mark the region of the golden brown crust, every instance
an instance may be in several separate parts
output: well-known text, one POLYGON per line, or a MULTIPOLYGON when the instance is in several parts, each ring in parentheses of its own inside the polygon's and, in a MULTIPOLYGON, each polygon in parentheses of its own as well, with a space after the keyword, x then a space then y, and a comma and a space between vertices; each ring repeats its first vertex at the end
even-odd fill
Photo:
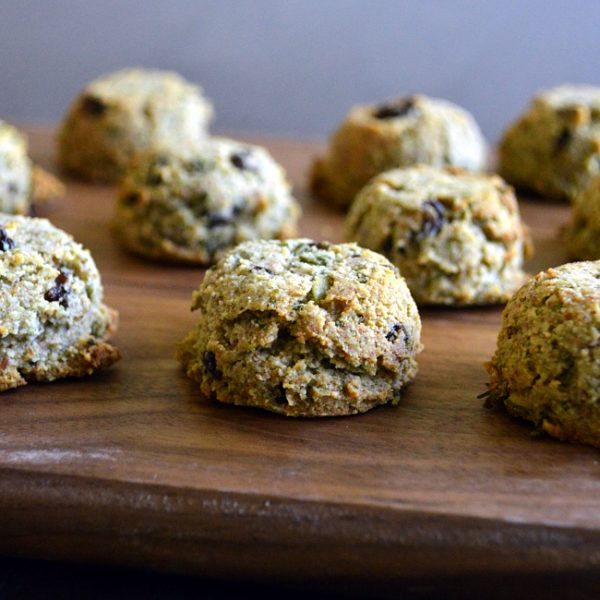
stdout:
POLYGON ((26 385, 27 382, 16 369, 12 368, 11 369, 5 368, 0 369, 0 392, 15 388, 21 386, 26 385))
POLYGON ((491 361, 485 365, 490 378, 485 405, 497 407, 504 406, 509 413, 533 422, 536 428, 562 440, 600 446, 600 411, 597 406, 600 396, 600 348, 598 344, 600 328, 600 262, 582 262, 563 265, 538 274, 513 296, 503 314, 503 325, 498 337, 497 349, 491 361))
POLYGON ((119 350, 115 347, 103 341, 88 347, 82 347, 79 352, 71 360, 68 365, 60 375, 60 377, 80 377, 92 374, 96 371, 110 366, 120 360, 121 356, 119 350))
POLYGON ((99 370, 109 367, 121 359, 121 355, 118 349, 105 341, 118 330, 118 312, 113 309, 109 309, 111 321, 104 340, 96 340, 91 338, 82 342, 76 347, 68 351, 62 364, 56 365, 50 370, 46 365, 40 365, 33 368, 24 373, 15 368, 8 368, 6 359, 0 363, 0 392, 8 390, 34 382, 46 382, 69 377, 81 377, 90 375, 99 370))

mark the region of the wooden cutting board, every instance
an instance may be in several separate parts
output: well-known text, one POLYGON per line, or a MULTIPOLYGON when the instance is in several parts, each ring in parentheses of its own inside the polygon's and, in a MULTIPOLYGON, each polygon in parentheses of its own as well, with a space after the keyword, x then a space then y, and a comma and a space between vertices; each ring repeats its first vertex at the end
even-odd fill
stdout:
MULTIPOLYGON (((424 345, 418 377, 397 408, 383 407, 358 417, 315 420, 291 420, 255 410, 223 406, 201 399, 174 359, 174 347, 195 321, 189 309, 191 294, 202 278, 203 270, 150 263, 126 254, 116 245, 109 231, 114 189, 68 181, 68 195, 40 211, 91 249, 103 276, 108 304, 120 310, 121 326, 115 341, 125 357, 117 366, 92 378, 29 386, 0 395, 0 552, 66 560, 135 565, 228 577, 311 582, 332 581, 390 583, 401 579, 476 574, 518 574, 592 571, 600 566, 600 470, 598 450, 531 436, 529 426, 506 415, 485 410, 477 396, 485 390, 486 376, 481 364, 493 353, 502 309, 422 310, 424 345)), ((302 235, 339 241, 342 215, 312 203, 303 189, 306 170, 318 144, 272 141, 266 143, 289 173, 304 204, 302 235)), ((567 206, 523 201, 522 212, 533 231, 538 253, 528 267, 533 271, 565 261, 558 230, 569 219, 567 206)), ((52 137, 50 129, 29 128, 32 154, 42 165, 52 165, 52 137)))

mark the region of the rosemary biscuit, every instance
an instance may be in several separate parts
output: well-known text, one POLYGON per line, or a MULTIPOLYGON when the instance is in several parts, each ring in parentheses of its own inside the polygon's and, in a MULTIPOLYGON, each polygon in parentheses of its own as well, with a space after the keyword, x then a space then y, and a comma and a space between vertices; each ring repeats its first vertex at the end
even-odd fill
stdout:
POLYGON ((422 165, 388 171, 377 176, 359 193, 346 218, 345 238, 385 255, 398 267, 418 304, 471 305, 503 303, 524 282, 523 261, 531 249, 527 229, 521 222, 517 203, 512 189, 497 176, 475 174, 451 167, 441 168, 422 165))
POLYGON ((198 312, 198 322, 179 347, 178 356, 188 376, 197 381, 203 395, 225 403, 258 407, 288 416, 318 417, 357 414, 387 402, 398 403, 403 387, 414 378, 417 370, 416 355, 421 350, 419 313, 407 287, 395 268, 384 257, 353 244, 333 244, 297 239, 286 241, 254 241, 241 244, 210 269, 194 295, 192 308, 198 312))
POLYGON ((502 176, 513 185, 551 199, 572 200, 581 192, 592 178, 600 174, 600 87, 565 85, 542 92, 534 97, 528 109, 505 133, 499 147, 499 169, 502 176))
POLYGON ((315 195, 332 204, 342 207, 349 206, 357 193, 373 176, 393 168, 413 165, 419 163, 437 166, 454 166, 476 171, 484 169, 486 158, 486 145, 477 123, 467 111, 447 101, 423 96, 410 96, 397 99, 377 105, 361 105, 353 108, 332 137, 327 153, 314 162, 310 184, 315 195))
POLYGON ((576 196, 573 203, 571 223, 567 229, 567 246, 570 254, 573 258, 581 260, 591 260, 600 259, 600 175, 590 181, 583 191, 576 196))
POLYGON ((84 179, 108 182, 114 182, 120 178, 132 156, 156 144, 174 148, 195 144, 206 136, 207 128, 213 112, 210 104, 203 96, 200 88, 186 81, 176 73, 156 70, 128 69, 107 75, 88 84, 73 102, 63 122, 58 139, 59 161, 64 170, 84 179))
POLYGON ((493 406, 504 406, 511 414, 532 421, 537 428, 561 440, 585 443, 600 447, 600 261, 566 264, 540 273, 528 282, 514 295, 505 308, 495 354, 486 367, 490 377, 487 404, 493 406))
POLYGON ((213 263, 229 249, 243 241, 264 238, 285 238, 294 235, 300 210, 292 195, 284 171, 264 148, 223 138, 209 138, 206 142, 191 149, 183 148, 177 151, 151 150, 134 160, 121 184, 116 205, 115 228, 124 245, 130 250, 147 257, 207 265, 213 263))
POLYGON ((119 352, 105 341, 116 328, 116 314, 103 304, 103 293, 99 274, 90 253, 68 235, 50 224, 47 220, 20 216, 0 215, 0 392, 34 381, 50 381, 66 377, 87 375, 118 360, 119 352))

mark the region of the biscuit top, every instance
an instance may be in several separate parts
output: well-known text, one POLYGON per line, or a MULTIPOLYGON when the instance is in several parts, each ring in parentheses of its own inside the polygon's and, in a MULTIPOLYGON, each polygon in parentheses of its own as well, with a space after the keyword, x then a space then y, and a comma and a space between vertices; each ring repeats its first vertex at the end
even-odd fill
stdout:
MULTIPOLYGON (((309 239, 296 239, 283 241, 257 241, 245 242, 230 252, 207 273, 206 284, 217 284, 227 299, 221 310, 226 311, 230 304, 237 313, 243 303, 243 310, 274 310, 282 314, 301 304, 313 301, 319 303, 327 296, 333 281, 343 282, 344 287, 352 286, 356 295, 352 300, 358 302, 361 296, 370 297, 373 291, 385 282, 396 280, 403 281, 396 268, 383 256, 354 244, 333 244, 326 242, 316 242, 309 239), (235 284, 223 286, 223 281, 230 279, 235 284)), ((200 306, 196 298, 192 305, 194 309, 200 306)))
POLYGON ((89 321, 99 309, 103 293, 97 269, 90 253, 79 244, 69 235, 53 226, 45 219, 5 215, 0 215, 0 340, 8 335, 21 336, 39 335, 44 328, 66 323, 75 317, 89 321))
POLYGON ((597 117, 600 118, 600 87, 585 85, 564 85, 540 92, 536 95, 535 100, 549 105, 556 110, 580 107, 586 107, 591 110, 598 111, 597 117))
POLYGON ((290 188, 283 170, 264 148, 223 138, 211 138, 205 142, 193 147, 182 145, 176 150, 157 147, 137 156, 132 162, 122 184, 120 195, 122 202, 134 202, 138 205, 159 198, 166 200, 171 197, 178 197, 186 200, 199 220, 208 219, 215 226, 217 220, 233 219, 238 213, 253 207, 261 208, 262 195, 276 193, 289 196, 290 188))
POLYGON ((12 153, 16 152, 25 155, 27 152, 27 141, 24 135, 20 133, 17 129, 4 121, 0 120, 0 152, 5 153, 12 153))
POLYGON ((500 176, 478 174, 454 167, 436 167, 425 165, 389 170, 373 178, 360 195, 380 196, 387 202, 396 202, 409 209, 419 210, 424 204, 434 201, 441 203, 440 209, 458 211, 468 206, 483 205, 492 202, 497 206, 499 197, 503 205, 511 212, 517 212, 517 205, 511 188, 500 176))
POLYGON ((383 122, 392 127, 404 127, 423 119, 436 118, 459 121, 477 128, 476 124, 472 116, 464 109, 453 103, 443 99, 433 98, 422 95, 407 95, 384 101, 380 103, 354 106, 349 112, 348 119, 353 120, 383 122))
POLYGON ((223 257, 207 274, 198 291, 194 294, 192 308, 200 311, 207 320, 213 317, 220 322, 232 322, 244 315, 253 315, 257 323, 265 316, 269 324, 261 333, 263 346, 272 343, 278 334, 279 325, 286 323, 291 327, 292 336, 301 341, 313 343, 332 359, 341 360, 365 371, 376 373, 381 356, 392 371, 398 369, 397 357, 413 353, 420 348, 420 320, 416 306, 404 281, 394 266, 384 256, 352 244, 333 244, 305 239, 284 241, 253 241, 243 243, 223 257))
POLYGON ((172 115, 175 110, 183 111, 185 106, 194 109, 191 114, 200 117, 204 123, 209 122, 214 113, 212 105, 204 96, 200 87, 187 81, 175 72, 137 69, 124 69, 104 76, 88 84, 80 94, 79 107, 82 113, 97 118, 104 115, 109 107, 118 107, 133 114, 141 113, 152 124, 159 126, 162 115, 172 115))
MULTIPOLYGON (((536 304, 549 306, 554 305, 561 310, 567 310, 571 307, 578 306, 584 309, 585 316, 600 325, 600 261, 584 261, 564 264, 560 266, 551 268, 536 275, 520 292, 521 299, 526 302, 533 302, 534 296, 530 290, 535 289, 536 304)), ((600 342, 600 331, 598 331, 599 338, 600 342)), ((572 319, 573 314, 569 313, 572 319)))
POLYGON ((202 91, 200 87, 187 81, 177 73, 168 71, 137 69, 124 69, 101 77, 88 84, 83 93, 103 98, 108 101, 126 98, 132 102, 142 103, 152 100, 160 100, 169 97, 188 94, 200 97, 202 91))

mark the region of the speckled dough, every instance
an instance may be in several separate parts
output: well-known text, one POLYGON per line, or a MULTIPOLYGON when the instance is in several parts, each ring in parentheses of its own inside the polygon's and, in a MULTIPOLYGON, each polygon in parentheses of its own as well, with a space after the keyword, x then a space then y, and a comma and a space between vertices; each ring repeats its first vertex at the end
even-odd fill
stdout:
POLYGON ((480 175, 453 168, 439 168, 422 165, 388 171, 376 177, 359 193, 348 214, 345 225, 346 238, 385 255, 399 268, 418 304, 464 305, 502 303, 524 282, 525 276, 522 270, 524 255, 531 251, 527 231, 521 222, 517 203, 512 189, 497 176, 480 175))
POLYGON ((26 214, 30 208, 32 169, 31 161, 28 156, 26 139, 17 129, 0 120, 0 212, 18 214, 26 214))
POLYGON ((166 152, 161 149, 150 151, 134 162, 122 183, 117 202, 115 226, 122 241, 129 249, 146 256, 208 265, 215 261, 227 250, 243 241, 262 238, 284 238, 294 235, 300 210, 292 195, 283 170, 264 148, 221 138, 210 138, 207 142, 191 151, 166 152))
POLYGON ((533 421, 536 427, 561 440, 574 441, 600 446, 600 262, 581 262, 563 265, 538 274, 518 291, 506 307, 494 357, 486 366, 490 376, 488 403, 492 405, 504 405, 511 414, 533 421))
POLYGON ((416 355, 421 349, 419 315, 407 287, 395 268, 383 257, 353 244, 330 245, 301 239, 288 241, 259 241, 242 243, 209 271, 193 298, 193 309, 198 311, 198 323, 180 346, 178 356, 189 376, 199 382, 202 394, 226 403, 259 407, 289 416, 333 416, 360 413, 380 404, 399 401, 401 389, 414 378, 417 370, 416 355))
POLYGON ((586 188, 574 198, 572 214, 572 220, 567 230, 567 242, 569 253, 573 258, 583 260, 591 260, 600 259, 600 175, 590 181, 586 188))
POLYGON ((528 109, 506 132, 500 144, 499 153, 500 173, 513 185, 534 192, 551 199, 572 200, 587 184, 591 178, 600 174, 600 88, 588 86, 563 86, 537 94, 528 109))
POLYGON ((107 75, 89 84, 74 101, 63 123, 59 136, 59 161, 64 169, 85 179, 112 182, 119 179, 132 156, 156 144, 176 148, 196 143, 206 136, 207 127, 212 115, 212 107, 203 96, 200 88, 187 82, 176 73, 153 70, 128 69, 107 75))
POLYGON ((486 159, 486 145, 478 126, 472 116, 465 110, 447 101, 420 96, 402 97, 380 105, 355 106, 332 137, 328 153, 314 163, 311 178, 311 186, 316 195, 333 204, 344 207, 349 205, 358 191, 374 176, 389 169, 421 163, 436 166, 455 166, 477 171, 484 168, 486 159))
POLYGON ((51 225, 47 220, 16 216, 0 215, 0 392, 34 381, 49 381, 69 376, 84 376, 119 359, 118 351, 105 341, 116 326, 116 314, 103 304, 100 277, 90 253, 65 233, 51 225))

